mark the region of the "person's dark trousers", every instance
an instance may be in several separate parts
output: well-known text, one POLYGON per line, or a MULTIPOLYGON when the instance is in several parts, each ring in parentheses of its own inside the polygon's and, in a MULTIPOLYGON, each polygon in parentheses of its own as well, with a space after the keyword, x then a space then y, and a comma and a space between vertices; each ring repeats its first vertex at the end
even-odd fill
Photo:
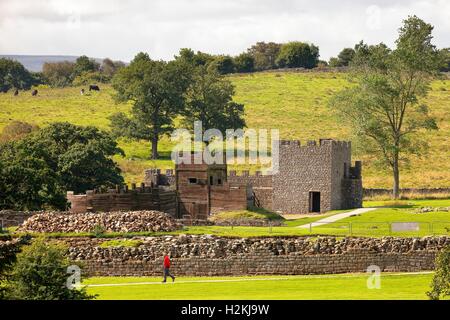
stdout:
POLYGON ((166 282, 167 276, 171 277, 173 281, 176 278, 170 273, 170 269, 168 268, 164 268, 164 278, 163 282, 166 282))

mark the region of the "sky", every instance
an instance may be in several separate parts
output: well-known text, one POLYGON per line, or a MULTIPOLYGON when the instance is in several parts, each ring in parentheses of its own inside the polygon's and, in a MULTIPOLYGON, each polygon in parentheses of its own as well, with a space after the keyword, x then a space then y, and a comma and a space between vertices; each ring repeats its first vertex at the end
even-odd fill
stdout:
POLYGON ((275 42, 302 41, 319 45, 321 58, 327 60, 332 56, 336 56, 343 47, 351 47, 361 39, 370 44, 382 42, 393 48, 402 20, 414 14, 434 26, 434 44, 441 48, 450 46, 450 0, 246 0, 45 0, 0 0, 0 54, 53 55, 85 55, 98 58, 110 58, 129 62, 139 51, 148 52, 153 59, 170 60, 182 48, 187 47, 209 53, 237 55, 258 41, 275 42))

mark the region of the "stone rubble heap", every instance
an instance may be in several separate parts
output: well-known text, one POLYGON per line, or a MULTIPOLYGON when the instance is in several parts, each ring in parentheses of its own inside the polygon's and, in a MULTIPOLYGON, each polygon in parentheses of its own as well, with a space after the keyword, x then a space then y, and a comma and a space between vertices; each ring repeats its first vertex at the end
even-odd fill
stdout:
POLYGON ((312 238, 308 237, 284 238, 229 238, 204 235, 199 236, 193 235, 182 235, 178 236, 150 237, 140 237, 141 243, 138 247, 99 247, 103 239, 79 239, 73 238, 65 240, 70 248, 70 258, 76 260, 92 260, 108 262, 115 261, 155 261, 169 252, 172 258, 189 258, 193 257, 225 259, 229 257, 253 255, 290 256, 315 255, 319 254, 326 255, 337 255, 354 252, 381 253, 405 253, 428 250, 434 251, 442 249, 445 245, 450 245, 450 237, 396 238, 392 237, 378 238, 345 238, 341 239, 333 237, 312 238))
POLYGON ((71 232, 71 233, 92 232, 96 230, 102 230, 106 232, 167 232, 176 230, 181 228, 180 224, 167 214, 159 211, 132 211, 130 212, 85 213, 76 214, 72 214, 57 212, 49 212, 38 214, 26 220, 18 231, 48 233, 71 232))
POLYGON ((450 207, 422 207, 414 211, 414 213, 420 213, 437 212, 448 212, 450 211, 450 207))

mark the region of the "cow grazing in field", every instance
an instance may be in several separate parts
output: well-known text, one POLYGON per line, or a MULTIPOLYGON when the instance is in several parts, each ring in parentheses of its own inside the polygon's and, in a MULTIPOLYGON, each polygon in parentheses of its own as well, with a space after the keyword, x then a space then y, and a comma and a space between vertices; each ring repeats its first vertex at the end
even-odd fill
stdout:
POLYGON ((14 96, 18 96, 19 94, 19 90, 16 89, 14 93, 14 96))
POLYGON ((82 96, 83 94, 84 96, 85 90, 83 87, 80 92, 82 96))
POLYGON ((100 91, 100 90, 99 86, 95 85, 90 85, 89 87, 89 91, 100 91))
POLYGON ((38 94, 38 90, 33 90, 32 92, 32 96, 37 96, 38 94))

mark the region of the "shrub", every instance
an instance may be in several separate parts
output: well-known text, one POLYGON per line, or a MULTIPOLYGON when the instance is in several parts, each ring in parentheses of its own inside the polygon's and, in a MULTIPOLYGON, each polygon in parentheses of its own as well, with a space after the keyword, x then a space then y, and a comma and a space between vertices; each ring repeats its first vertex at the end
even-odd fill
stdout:
POLYGON ((5 126, 1 134, 0 135, 0 143, 5 142, 16 141, 21 139, 32 132, 38 130, 39 128, 38 126, 24 122, 18 121, 14 121, 9 124, 10 125, 5 126))
POLYGON ((71 289, 66 285, 69 275, 67 272, 68 268, 72 265, 66 255, 68 249, 60 244, 48 243, 41 239, 35 239, 31 245, 23 248, 22 252, 17 255, 17 261, 14 266, 12 271, 11 278, 7 284, 7 298, 25 300, 88 300, 96 297, 88 294, 87 294, 84 288, 80 289, 71 289))
POLYGON ((442 296, 442 298, 450 296, 450 246, 446 246, 437 256, 435 262, 435 273, 431 285, 431 291, 427 292, 428 297, 433 300, 439 300, 442 296))
POLYGON ((283 44, 281 48, 276 61, 278 66, 284 68, 284 67, 291 68, 299 68, 301 67, 309 69, 316 67, 318 62, 319 54, 319 48, 313 44, 309 44, 300 42, 288 42, 290 43, 283 44))

